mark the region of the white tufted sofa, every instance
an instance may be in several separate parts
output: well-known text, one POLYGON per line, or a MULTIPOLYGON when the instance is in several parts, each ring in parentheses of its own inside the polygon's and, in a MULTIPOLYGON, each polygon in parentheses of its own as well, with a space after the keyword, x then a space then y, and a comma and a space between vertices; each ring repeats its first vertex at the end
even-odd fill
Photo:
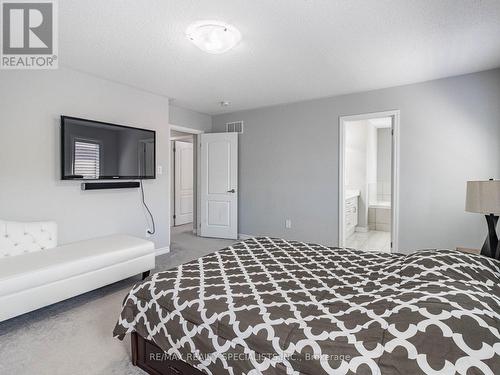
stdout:
POLYGON ((57 224, 54 222, 27 222, 25 223, 4 221, 0 220, 0 258, 19 255, 52 248, 57 247, 57 224))
POLYGON ((43 307, 149 270, 155 268, 155 251, 153 242, 126 235, 114 235, 57 246, 57 224, 53 222, 33 222, 25 223, 0 220, 0 321, 43 307))

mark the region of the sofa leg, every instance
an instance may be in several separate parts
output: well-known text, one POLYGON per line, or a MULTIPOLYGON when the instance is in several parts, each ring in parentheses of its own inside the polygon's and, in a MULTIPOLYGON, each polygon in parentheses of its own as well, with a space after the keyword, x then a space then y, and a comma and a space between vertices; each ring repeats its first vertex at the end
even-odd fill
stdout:
POLYGON ((146 271, 142 273, 142 280, 143 280, 148 277, 150 276, 150 271, 146 271))

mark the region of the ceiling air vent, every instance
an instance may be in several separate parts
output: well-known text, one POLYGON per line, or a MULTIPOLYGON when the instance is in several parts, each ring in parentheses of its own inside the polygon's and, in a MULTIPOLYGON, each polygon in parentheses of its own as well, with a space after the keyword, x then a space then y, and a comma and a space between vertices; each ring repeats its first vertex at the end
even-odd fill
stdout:
POLYGON ((238 121, 236 122, 232 122, 226 123, 226 132, 230 132, 243 133, 244 126, 244 122, 242 121, 238 121))

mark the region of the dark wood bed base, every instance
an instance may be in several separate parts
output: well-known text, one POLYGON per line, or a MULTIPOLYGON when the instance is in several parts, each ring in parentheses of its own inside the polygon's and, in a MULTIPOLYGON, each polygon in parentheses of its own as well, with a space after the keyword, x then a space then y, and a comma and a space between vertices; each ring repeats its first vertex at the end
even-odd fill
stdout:
POLYGON ((171 359, 164 351, 151 341, 145 339, 135 332, 131 334, 132 364, 140 368, 151 375, 206 375, 204 373, 181 360, 177 359, 171 359))

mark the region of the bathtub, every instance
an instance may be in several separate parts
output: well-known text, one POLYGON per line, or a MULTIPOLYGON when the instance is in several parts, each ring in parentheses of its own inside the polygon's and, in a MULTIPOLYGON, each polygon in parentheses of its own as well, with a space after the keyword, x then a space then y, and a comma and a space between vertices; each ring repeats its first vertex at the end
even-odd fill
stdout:
POLYGON ((391 201, 375 201, 370 203, 368 207, 368 224, 369 230, 374 230, 378 231, 391 232, 391 222, 392 216, 391 201))
POLYGON ((369 204, 369 208, 380 209, 390 209, 391 207, 391 202, 389 201, 377 201, 369 204))

